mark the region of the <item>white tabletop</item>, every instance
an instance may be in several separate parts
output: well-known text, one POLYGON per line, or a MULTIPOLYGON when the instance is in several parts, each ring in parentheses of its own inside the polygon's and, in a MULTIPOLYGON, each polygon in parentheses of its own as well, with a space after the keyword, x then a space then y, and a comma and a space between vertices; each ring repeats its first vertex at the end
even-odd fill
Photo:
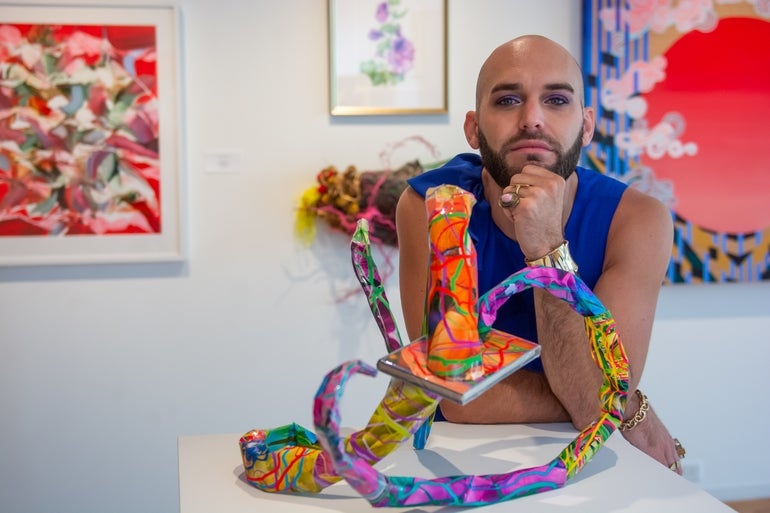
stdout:
MULTIPOLYGON (((615 433, 579 473, 562 488, 484 507, 484 513, 496 511, 556 512, 564 513, 565 508, 593 513, 616 512, 696 511, 700 513, 729 512, 733 510, 628 444, 619 433, 615 433)), ((410 441, 375 466, 386 475, 418 476, 428 478, 451 475, 502 473, 550 462, 577 434, 569 424, 497 425, 462 425, 441 422, 435 423, 426 448, 415 452, 410 441)), ((333 485, 316 495, 277 494, 260 491, 246 482, 238 444, 241 433, 225 435, 183 436, 179 438, 180 513, 257 513, 278 511, 287 513, 324 512, 363 512, 373 508, 344 482, 333 485)), ((406 513, 440 511, 440 507, 397 508, 406 513)))

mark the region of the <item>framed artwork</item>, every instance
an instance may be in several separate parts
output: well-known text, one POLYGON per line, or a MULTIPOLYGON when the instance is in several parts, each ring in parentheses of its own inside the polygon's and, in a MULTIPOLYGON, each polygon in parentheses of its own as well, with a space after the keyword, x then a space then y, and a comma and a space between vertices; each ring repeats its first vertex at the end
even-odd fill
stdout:
POLYGON ((0 6, 0 215, 0 265, 43 265, 174 261, 183 260, 181 196, 178 48, 178 13, 174 7, 112 7, 20 5, 0 6))
POLYGON ((330 114, 336 116, 418 114, 438 114, 447 112, 447 0, 328 0, 330 79, 330 114))
POLYGON ((586 154, 587 164, 656 197, 671 207, 675 230, 672 257, 666 280, 671 283, 737 282, 770 280, 770 141, 770 2, 751 0, 706 0, 695 2, 604 0, 584 0, 584 35, 583 58, 587 103, 597 109, 597 132, 586 154))

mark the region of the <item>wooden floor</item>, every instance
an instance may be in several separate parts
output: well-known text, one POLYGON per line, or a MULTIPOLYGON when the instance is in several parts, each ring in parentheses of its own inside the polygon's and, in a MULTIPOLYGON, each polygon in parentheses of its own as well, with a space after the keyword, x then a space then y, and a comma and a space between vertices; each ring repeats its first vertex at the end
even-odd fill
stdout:
POLYGON ((770 498, 765 498, 763 499, 759 499, 743 501, 736 501, 726 502, 727 505, 740 513, 770 513, 770 498))

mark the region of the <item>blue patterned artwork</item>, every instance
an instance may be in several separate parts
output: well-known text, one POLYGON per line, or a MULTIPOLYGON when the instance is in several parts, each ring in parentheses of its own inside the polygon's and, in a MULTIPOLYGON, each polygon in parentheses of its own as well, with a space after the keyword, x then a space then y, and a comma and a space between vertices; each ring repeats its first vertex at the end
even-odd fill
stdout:
POLYGON ((672 256, 667 278, 668 283, 740 282, 770 280, 770 139, 770 6, 770 2, 759 0, 703 0, 684 2, 669 0, 584 0, 583 63, 588 104, 597 110, 597 131, 586 153, 585 164, 660 199, 671 208, 675 228, 672 256))

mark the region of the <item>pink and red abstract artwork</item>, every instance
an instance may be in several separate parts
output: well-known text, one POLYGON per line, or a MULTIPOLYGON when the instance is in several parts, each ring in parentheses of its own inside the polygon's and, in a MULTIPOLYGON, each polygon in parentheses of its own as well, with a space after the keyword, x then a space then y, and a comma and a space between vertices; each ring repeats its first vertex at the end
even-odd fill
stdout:
POLYGON ((154 26, 19 24, 2 24, 0 28, 0 67, 3 79, 0 83, 0 237, 100 236, 122 234, 157 234, 162 228, 156 31, 154 26))

